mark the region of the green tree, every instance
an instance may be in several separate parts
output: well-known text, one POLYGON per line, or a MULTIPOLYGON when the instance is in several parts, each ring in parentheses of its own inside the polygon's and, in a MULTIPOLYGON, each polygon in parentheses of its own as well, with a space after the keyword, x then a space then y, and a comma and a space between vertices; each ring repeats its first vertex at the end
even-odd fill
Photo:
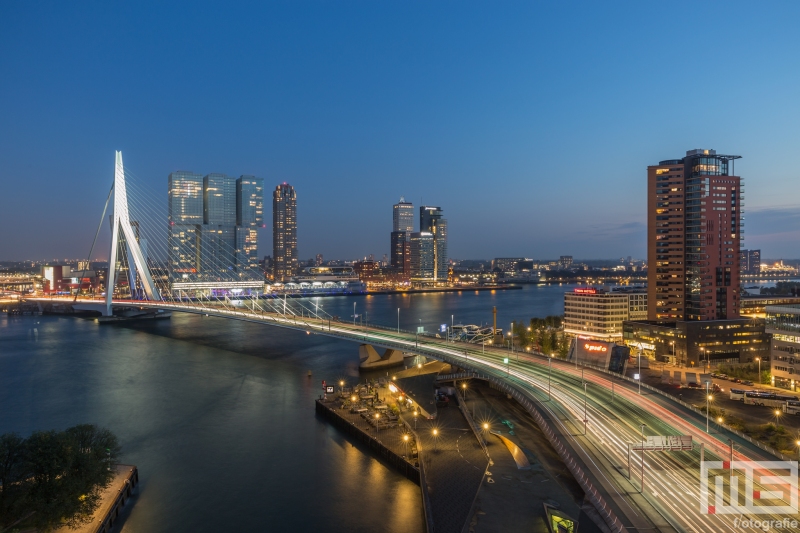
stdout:
POLYGON ((36 431, 25 440, 15 434, 0 435, 0 533, 15 527, 33 527, 40 531, 49 531, 60 526, 76 527, 89 521, 100 502, 100 494, 114 476, 109 466, 119 459, 120 447, 116 437, 108 430, 86 424, 70 428, 63 432, 51 431, 36 431))
POLYGON ((567 335, 562 333, 562 334, 559 338, 557 350, 558 357, 562 359, 566 359, 569 352, 570 346, 570 340, 567 335))
POLYGON ((553 341, 553 337, 548 331, 543 329, 541 332, 541 339, 542 353, 548 355, 552 353, 555 349, 555 344, 553 341))

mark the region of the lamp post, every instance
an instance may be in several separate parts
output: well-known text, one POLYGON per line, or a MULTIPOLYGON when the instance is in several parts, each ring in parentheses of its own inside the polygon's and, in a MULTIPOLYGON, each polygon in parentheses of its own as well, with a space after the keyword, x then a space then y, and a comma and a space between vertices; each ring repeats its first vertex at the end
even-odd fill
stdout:
POLYGON ((378 439, 379 427, 379 420, 380 416, 379 413, 376 413, 375 416, 376 422, 375 420, 376 426, 376 440, 378 439))
POLYGON ((436 452, 437 448, 438 436, 438 431, 437 429, 433 429, 432 434, 433 432, 434 442, 434 449, 436 452))
POLYGON ((451 314, 451 319, 450 338, 451 342, 454 342, 454 316, 455 315, 451 314))
POLYGON ((353 305, 354 310, 353 313, 353 324, 355 328, 356 322, 356 302, 354 302, 353 305))
POLYGON ((417 419, 419 412, 415 410, 413 414, 414 418, 415 430, 417 429, 417 419))
POLYGON ((670 344, 672 348, 672 361, 670 362, 674 363, 675 361, 675 343, 674 341, 670 341, 670 344))
POLYGON ((760 357, 756 357, 756 361, 758 362, 758 376, 757 383, 760 388, 761 382, 762 384, 761 369, 761 359, 760 357))
POLYGON ((641 384, 642 380, 641 369, 641 361, 642 355, 641 350, 638 355, 638 394, 641 395, 641 384))
POLYGON ((400 329, 400 308, 397 308, 397 332, 399 335, 400 329))
POLYGON ((641 424, 641 440, 642 448, 641 453, 642 451, 641 460, 641 488, 642 494, 644 491, 644 456, 645 458, 644 436, 643 431, 646 426, 645 424, 641 424))
POLYGON ((466 402, 466 391, 467 387, 466 383, 462 383, 462 394, 464 402, 466 402))
POLYGON ((551 374, 552 366, 551 368, 552 357, 552 353, 550 358, 549 356, 548 359, 548 400, 552 399, 551 398, 551 374))
MULTIPOLYGON (((705 355, 705 349, 704 347, 700 347, 701 355, 701 360, 705 355)), ((704 372, 705 370, 706 364, 706 360, 705 359, 703 360, 704 364, 704 372)))
POLYGON ((709 393, 709 384, 707 380, 706 382, 706 396, 707 404, 706 408, 707 430, 706 428, 707 434, 709 431, 709 403, 712 399, 712 397, 709 393))
POLYGON ((344 382, 342 379, 339 383, 340 387, 340 391, 343 395, 343 390, 344 382))
POLYGON ((403 437, 404 442, 405 456, 407 456, 408 455, 407 448, 409 437, 406 433, 403 437))

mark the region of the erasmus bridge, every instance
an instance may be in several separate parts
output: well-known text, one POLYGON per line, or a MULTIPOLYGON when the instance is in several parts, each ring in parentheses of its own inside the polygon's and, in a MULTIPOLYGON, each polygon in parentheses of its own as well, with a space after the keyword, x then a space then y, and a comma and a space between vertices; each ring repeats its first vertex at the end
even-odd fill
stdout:
MULTIPOLYGON (((715 423, 708 426, 706 415, 656 390, 640 386, 619 375, 531 353, 511 353, 506 349, 436 338, 373 324, 363 325, 341 321, 325 313, 309 299, 280 297, 263 292, 263 273, 230 264, 198 246, 198 270, 178 285, 170 282, 167 265, 169 225, 162 195, 152 190, 124 169, 121 152, 117 152, 113 184, 100 223, 105 225, 109 208, 112 230, 109 269, 104 298, 66 297, 58 299, 78 309, 100 311, 105 317, 128 310, 196 313, 330 337, 383 349, 411 353, 450 363, 462 378, 490 379, 531 411, 609 531, 740 531, 741 520, 797 520, 798 497, 796 468, 793 487, 782 486, 782 491, 760 482, 732 476, 730 470, 751 461, 771 461, 789 459, 715 423), (729 473, 701 484, 701 455, 708 461, 719 461, 729 473), (677 448, 651 446, 647 437, 684 436, 669 442, 692 440, 690 445, 677 448), (770 498, 768 506, 758 506, 761 494, 770 498)), ((238 251, 232 243, 222 255, 235 258, 238 251)))

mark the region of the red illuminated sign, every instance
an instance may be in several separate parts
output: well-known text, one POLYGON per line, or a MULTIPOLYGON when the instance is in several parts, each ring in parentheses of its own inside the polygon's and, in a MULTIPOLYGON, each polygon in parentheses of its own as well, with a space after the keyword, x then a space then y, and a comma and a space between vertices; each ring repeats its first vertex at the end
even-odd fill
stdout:
POLYGON ((584 349, 590 352, 607 352, 608 347, 606 345, 587 343, 584 344, 584 349))
POLYGON ((574 291, 575 294, 597 294, 597 289, 593 288, 575 288, 574 291))

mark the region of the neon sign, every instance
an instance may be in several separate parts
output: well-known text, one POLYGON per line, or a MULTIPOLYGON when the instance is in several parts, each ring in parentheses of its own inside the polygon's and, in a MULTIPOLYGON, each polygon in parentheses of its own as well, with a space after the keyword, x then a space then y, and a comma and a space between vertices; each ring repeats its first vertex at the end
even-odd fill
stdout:
POLYGON ((575 288, 574 291, 575 294, 597 294, 597 288, 593 288, 589 287, 591 288, 575 288))
POLYGON ((599 345, 595 344, 585 343, 584 345, 584 349, 590 352, 607 352, 608 348, 604 345, 599 345))

